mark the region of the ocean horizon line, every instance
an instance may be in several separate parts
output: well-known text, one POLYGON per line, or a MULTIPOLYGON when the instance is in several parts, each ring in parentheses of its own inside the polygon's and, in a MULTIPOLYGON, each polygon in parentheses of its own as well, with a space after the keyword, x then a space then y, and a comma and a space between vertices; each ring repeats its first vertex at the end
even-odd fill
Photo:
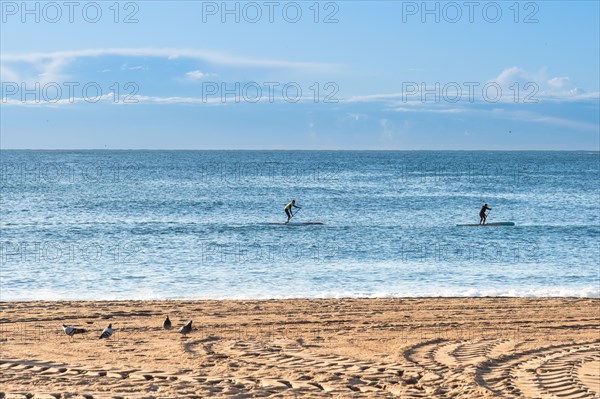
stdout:
POLYGON ((36 151, 41 152, 92 151, 112 151, 119 152, 123 151, 156 152, 162 151, 179 152, 379 152, 383 153, 402 152, 493 152, 497 153, 504 152, 565 152, 578 153, 585 152, 600 153, 600 149, 207 149, 155 148, 75 148, 71 149, 67 148, 0 148, 0 152, 5 151, 36 151))

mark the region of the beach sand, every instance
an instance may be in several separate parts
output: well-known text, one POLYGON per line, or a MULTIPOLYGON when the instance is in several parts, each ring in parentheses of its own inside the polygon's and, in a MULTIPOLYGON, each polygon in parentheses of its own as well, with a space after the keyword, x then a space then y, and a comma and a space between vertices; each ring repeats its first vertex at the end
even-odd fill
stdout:
POLYGON ((600 398, 600 298, 552 298, 538 299, 511 298, 341 299, 318 300, 219 301, 0 302, 0 398, 182 398, 510 398, 600 398), (62 323, 86 329, 86 333, 69 338, 60 327, 62 323), (192 319, 194 329, 186 338, 177 333, 177 328, 192 319), (111 322, 115 333, 108 339, 98 339, 101 332, 111 322), (173 323, 174 329, 164 331, 161 324, 168 313, 173 323))

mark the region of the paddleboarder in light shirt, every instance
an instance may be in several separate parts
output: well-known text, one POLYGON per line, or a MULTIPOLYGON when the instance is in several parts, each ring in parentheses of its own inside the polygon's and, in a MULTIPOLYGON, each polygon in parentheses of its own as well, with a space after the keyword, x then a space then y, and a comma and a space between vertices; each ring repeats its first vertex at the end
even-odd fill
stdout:
POLYGON ((479 213, 480 219, 480 223, 478 224, 485 224, 487 216, 485 212, 487 211, 485 210, 491 210, 493 209, 489 208, 487 203, 485 204, 484 204, 479 213))
POLYGON ((292 209, 292 207, 300 209, 302 207, 295 205, 295 200, 292 200, 291 202, 287 204, 284 208, 284 210, 287 216, 287 220, 285 223, 287 224, 293 216, 292 209))

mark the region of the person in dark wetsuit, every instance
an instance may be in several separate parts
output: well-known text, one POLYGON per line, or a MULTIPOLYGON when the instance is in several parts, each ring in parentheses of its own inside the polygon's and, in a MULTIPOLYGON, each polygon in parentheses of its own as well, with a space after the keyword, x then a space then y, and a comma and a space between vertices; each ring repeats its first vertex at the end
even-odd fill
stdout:
POLYGON ((485 212, 487 211, 485 210, 492 210, 492 209, 488 207, 488 204, 484 204, 479 213, 480 219, 480 223, 478 224, 485 224, 487 216, 485 212))
POLYGON ((288 218, 286 222, 284 223, 288 223, 293 215, 292 211, 292 207, 296 208, 301 209, 301 207, 295 205, 295 200, 292 200, 291 202, 287 204, 284 208, 284 210, 288 218))

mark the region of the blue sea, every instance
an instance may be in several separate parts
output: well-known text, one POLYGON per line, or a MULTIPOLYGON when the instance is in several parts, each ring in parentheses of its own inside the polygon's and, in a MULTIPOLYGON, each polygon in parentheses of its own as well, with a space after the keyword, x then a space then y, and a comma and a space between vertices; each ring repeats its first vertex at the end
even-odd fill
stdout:
POLYGON ((337 151, 51 151, 7 150, 0 151, 0 300, 214 299, 460 296, 600 296, 600 156, 599 152, 337 151), (490 208, 488 222, 512 221, 515 227, 460 227, 456 224, 479 223, 478 211, 485 202, 490 208), (302 208, 292 220, 297 224, 267 224, 286 221, 283 206, 294 198, 302 208), (324 225, 299 225, 304 222, 320 222, 324 225))

